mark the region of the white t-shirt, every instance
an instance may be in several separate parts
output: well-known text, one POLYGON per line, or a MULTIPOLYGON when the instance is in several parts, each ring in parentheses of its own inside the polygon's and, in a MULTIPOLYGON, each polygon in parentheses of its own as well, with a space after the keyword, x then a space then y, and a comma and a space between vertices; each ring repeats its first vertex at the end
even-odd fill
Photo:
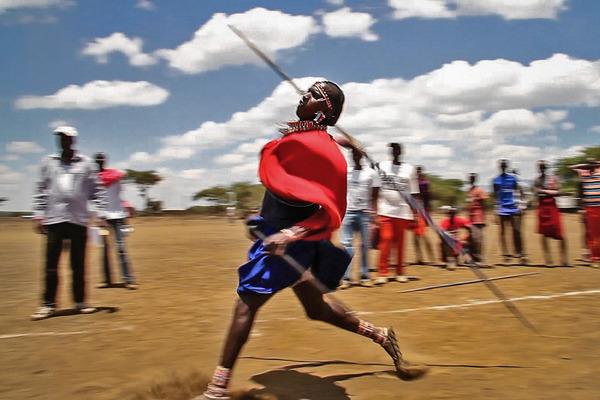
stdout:
POLYGON ((347 175, 347 211, 365 210, 369 209, 372 185, 374 180, 375 171, 368 167, 363 166, 361 170, 356 170, 353 165, 349 167, 347 175))
POLYGON ((402 163, 399 165, 395 165, 390 161, 385 161, 380 163, 380 169, 385 173, 385 177, 377 175, 373 183, 373 187, 380 187, 378 199, 378 215, 404 219, 409 220, 413 220, 413 214, 411 209, 399 192, 414 194, 419 194, 419 187, 415 168, 411 165, 407 163, 402 163))
POLYGON ((106 201, 107 201, 105 214, 107 219, 122 219, 127 217, 127 212, 123 206, 122 201, 120 196, 121 192, 121 182, 119 181, 112 184, 106 188, 106 201))

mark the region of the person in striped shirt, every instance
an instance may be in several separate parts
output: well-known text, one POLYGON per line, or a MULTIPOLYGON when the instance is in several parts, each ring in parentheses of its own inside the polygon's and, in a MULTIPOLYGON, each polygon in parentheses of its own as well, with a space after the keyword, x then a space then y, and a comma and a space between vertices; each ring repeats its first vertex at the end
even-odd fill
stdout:
POLYGON ((593 265, 600 267, 600 163, 594 160, 588 164, 589 175, 581 177, 582 202, 585 212, 585 216, 587 225, 588 247, 591 253, 591 261, 593 265))

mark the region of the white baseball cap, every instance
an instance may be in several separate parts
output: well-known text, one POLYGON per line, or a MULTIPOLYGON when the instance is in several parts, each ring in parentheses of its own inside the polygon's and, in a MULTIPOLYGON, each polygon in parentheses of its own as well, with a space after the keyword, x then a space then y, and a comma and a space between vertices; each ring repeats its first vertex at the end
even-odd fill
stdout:
POLYGON ((53 133, 56 135, 63 134, 67 136, 74 137, 78 136, 78 132, 75 127, 67 126, 60 126, 54 129, 53 133))

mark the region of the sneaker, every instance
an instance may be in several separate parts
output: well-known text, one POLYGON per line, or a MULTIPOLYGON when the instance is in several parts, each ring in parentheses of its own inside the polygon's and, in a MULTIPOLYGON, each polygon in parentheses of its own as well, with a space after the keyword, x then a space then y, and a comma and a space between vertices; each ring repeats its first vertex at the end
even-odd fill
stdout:
POLYGON ((90 304, 84 303, 77 303, 76 306, 77 311, 82 314, 90 314, 96 312, 96 308, 89 305, 90 304))
POLYGON ((230 400, 231 398, 227 395, 214 395, 206 393, 203 394, 195 397, 190 400, 230 400))
POLYGON ((360 284, 360 286, 365 287, 373 287, 373 283, 372 282, 370 279, 361 279, 360 284))
POLYGON ((408 277, 403 275, 398 275, 400 276, 396 276, 395 279, 398 282, 403 283, 407 283, 409 281, 408 277))
POLYGON ((126 283, 125 286, 126 289, 131 290, 137 290, 139 287, 140 286, 136 283, 126 283))
POLYGON ((446 265, 446 269, 450 271, 452 271, 456 270, 457 266, 457 264, 456 260, 450 260, 446 265))
POLYGON ((511 260, 510 256, 505 256, 507 255, 503 256, 503 260, 502 264, 505 266, 507 266, 511 264, 511 260))
POLYGON ((56 311, 55 307, 51 306, 40 306, 35 313, 30 316, 31 320, 35 321, 43 319, 48 318, 54 315, 56 311))
POLYGON ((381 285, 387 283, 388 281, 387 277, 381 276, 377 278, 374 283, 376 285, 381 285))
POLYGON ((343 280, 341 284, 338 287, 339 290, 343 290, 347 289, 351 287, 351 282, 347 280, 343 280))
POLYGON ((424 366, 411 365, 405 360, 404 360, 399 348, 394 330, 391 327, 386 329, 386 333, 385 331, 386 338, 385 342, 381 345, 390 356, 392 358, 398 377, 403 380, 414 380, 419 378, 428 372, 428 368, 424 366))
POLYGON ((523 266, 527 266, 529 263, 528 259, 526 259, 528 258, 524 256, 522 257, 521 258, 521 265, 523 266))
POLYGON ((96 284, 96 288, 100 289, 109 288, 113 285, 110 283, 101 283, 97 285, 96 284))
POLYGON ((227 388, 214 385, 209 383, 207 388, 205 392, 201 395, 195 397, 191 400, 230 400, 229 392, 227 388))

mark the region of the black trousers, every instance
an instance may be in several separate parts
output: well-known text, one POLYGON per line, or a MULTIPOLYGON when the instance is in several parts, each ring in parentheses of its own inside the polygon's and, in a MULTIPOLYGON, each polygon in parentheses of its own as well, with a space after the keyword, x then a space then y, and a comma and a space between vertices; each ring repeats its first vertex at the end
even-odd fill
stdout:
POLYGON ((70 239, 71 243, 70 248, 70 261, 72 272, 72 288, 74 301, 82 304, 85 300, 85 255, 87 236, 87 227, 66 222, 65 223, 53 224, 47 226, 47 242, 45 266, 45 288, 43 296, 43 304, 47 306, 56 306, 56 296, 58 285, 58 266, 63 246, 63 240, 70 239))

